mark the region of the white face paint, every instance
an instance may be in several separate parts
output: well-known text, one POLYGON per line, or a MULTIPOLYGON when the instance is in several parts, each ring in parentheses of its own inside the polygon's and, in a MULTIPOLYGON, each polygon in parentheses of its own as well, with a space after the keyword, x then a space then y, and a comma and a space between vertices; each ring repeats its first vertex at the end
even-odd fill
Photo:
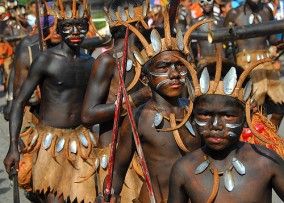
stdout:
MULTIPOLYGON (((149 74, 155 77, 165 77, 169 78, 170 71, 173 70, 177 71, 180 75, 182 77, 186 75, 187 74, 187 70, 180 70, 174 65, 176 64, 171 64, 170 68, 166 71, 168 72, 155 72, 149 71, 149 74)), ((168 84, 172 82, 170 79, 166 79, 164 80, 163 80, 159 83, 155 87, 157 91, 161 86, 168 84)), ((183 78, 179 79, 180 82, 184 84, 185 84, 185 78, 183 78)))
POLYGON ((195 117, 194 121, 198 126, 203 127, 207 125, 207 122, 204 122, 197 120, 195 117))
POLYGON ((216 127, 218 126, 218 120, 216 116, 214 117, 213 126, 216 127))
POLYGON ((230 138, 238 137, 237 136, 237 134, 231 131, 229 131, 228 134, 230 138))
POLYGON ((228 123, 224 125, 227 126, 225 127, 232 129, 240 127, 242 124, 243 123, 237 123, 235 124, 231 123, 233 124, 228 123))
POLYGON ((156 88, 157 91, 161 86, 171 83, 170 82, 172 81, 170 79, 166 79, 164 80, 163 80, 157 84, 155 88, 156 88))
MULTIPOLYGON (((239 127, 243 124, 241 123, 235 123, 237 124, 231 123, 233 124, 229 123, 227 123, 226 122, 225 127, 232 129, 234 129, 239 127)), ((202 127, 207 125, 207 122, 203 122, 196 119, 194 119, 194 120, 197 125, 202 127)), ((218 123, 217 117, 215 117, 213 122, 213 126, 216 127, 218 123)))

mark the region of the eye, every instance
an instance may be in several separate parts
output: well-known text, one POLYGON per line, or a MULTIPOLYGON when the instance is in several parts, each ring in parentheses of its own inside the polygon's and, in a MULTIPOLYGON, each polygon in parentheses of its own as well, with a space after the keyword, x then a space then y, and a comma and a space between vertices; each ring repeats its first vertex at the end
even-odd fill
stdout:
POLYGON ((201 113, 197 114, 198 118, 202 120, 206 120, 210 119, 211 115, 207 113, 201 113))
POLYGON ((233 120, 237 119, 236 118, 236 116, 235 115, 225 114, 227 115, 223 115, 223 118, 230 121, 233 120))

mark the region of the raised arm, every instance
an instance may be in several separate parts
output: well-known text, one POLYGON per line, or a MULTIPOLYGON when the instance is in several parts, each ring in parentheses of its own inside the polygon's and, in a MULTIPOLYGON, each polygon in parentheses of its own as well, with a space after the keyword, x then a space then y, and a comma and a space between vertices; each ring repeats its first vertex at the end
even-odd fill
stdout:
POLYGON ((171 171, 170 179, 169 184, 169 192, 168 203, 188 203, 188 198, 184 189, 184 185, 186 181, 190 181, 185 179, 184 171, 182 169, 182 163, 181 161, 177 161, 174 165, 171 171))
POLYGON ((127 171, 132 159, 133 155, 135 151, 135 146, 132 134, 131 126, 128 117, 124 119, 122 126, 120 130, 120 137, 117 149, 114 168, 112 188, 114 189, 114 194, 112 198, 113 199, 115 199, 120 195, 124 181, 126 174, 127 171))
POLYGON ((32 65, 32 66, 27 79, 24 83, 18 96, 15 100, 14 100, 10 117, 9 127, 10 133, 10 143, 9 150, 4 161, 5 166, 8 173, 10 173, 10 171, 12 167, 17 169, 18 167, 19 161, 18 140, 21 128, 23 118, 23 114, 24 108, 36 87, 38 83, 39 84, 42 77, 45 71, 45 66, 41 65, 46 63, 46 61, 44 61, 43 57, 38 57, 35 61, 32 65))

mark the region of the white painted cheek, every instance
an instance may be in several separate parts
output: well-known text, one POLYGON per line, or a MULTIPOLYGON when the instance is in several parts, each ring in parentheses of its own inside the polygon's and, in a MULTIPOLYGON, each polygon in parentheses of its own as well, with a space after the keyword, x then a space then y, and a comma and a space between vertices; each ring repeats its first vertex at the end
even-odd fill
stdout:
POLYGON ((200 121, 196 119, 194 119, 195 122, 198 126, 203 127, 207 125, 207 122, 200 121))
POLYGON ((243 124, 241 123, 234 123, 230 124, 229 123, 225 124, 226 127, 232 129, 234 129, 239 127, 243 124))
POLYGON ((170 83, 172 81, 170 79, 166 79, 164 80, 163 80, 157 84, 155 88, 157 89, 155 90, 161 89, 159 88, 166 84, 170 83))

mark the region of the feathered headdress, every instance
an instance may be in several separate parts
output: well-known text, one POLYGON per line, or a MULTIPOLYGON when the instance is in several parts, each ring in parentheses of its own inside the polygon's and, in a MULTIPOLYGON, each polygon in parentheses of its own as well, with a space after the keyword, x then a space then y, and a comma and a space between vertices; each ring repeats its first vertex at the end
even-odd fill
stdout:
POLYGON ((43 40, 45 40, 49 39, 54 32, 56 31, 58 20, 79 19, 85 18, 89 20, 89 24, 93 29, 96 33, 96 28, 92 21, 92 20, 88 3, 88 0, 79 1, 75 0, 64 2, 62 1, 64 0, 57 0, 56 5, 55 3, 52 9, 48 3, 49 2, 44 1, 47 13, 47 15, 51 15, 55 17, 53 29, 52 30, 48 37, 43 40))

